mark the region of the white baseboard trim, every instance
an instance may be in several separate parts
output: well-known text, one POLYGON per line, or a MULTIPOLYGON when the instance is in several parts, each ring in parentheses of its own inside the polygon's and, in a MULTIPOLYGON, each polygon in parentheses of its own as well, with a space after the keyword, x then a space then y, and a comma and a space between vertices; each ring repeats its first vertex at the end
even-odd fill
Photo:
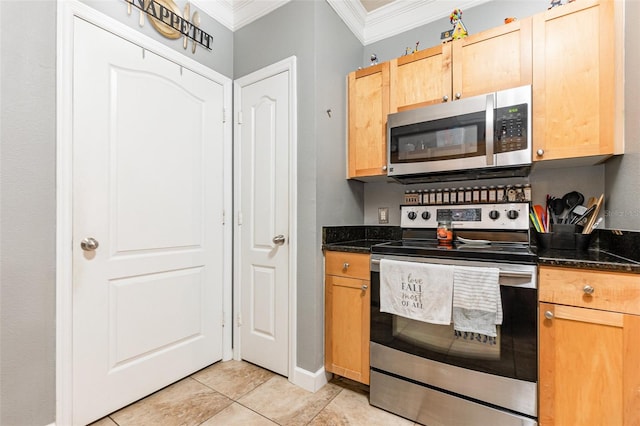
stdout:
POLYGON ((328 383, 328 382, 332 376, 331 373, 327 373, 323 367, 314 373, 303 369, 299 367, 295 367, 294 374, 290 381, 297 386, 314 393, 328 383))

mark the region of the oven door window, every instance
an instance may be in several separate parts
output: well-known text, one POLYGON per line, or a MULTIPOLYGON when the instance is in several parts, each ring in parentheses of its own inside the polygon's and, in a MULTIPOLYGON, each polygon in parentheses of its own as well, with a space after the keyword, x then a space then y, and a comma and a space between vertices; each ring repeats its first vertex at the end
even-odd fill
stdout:
POLYGON ((423 162, 486 156, 486 115, 485 110, 460 116, 395 127, 390 130, 391 158, 391 163, 402 163, 423 162))
POLYGON ((537 321, 536 317, 537 293, 536 289, 501 286, 501 293, 503 312, 503 323, 497 327, 497 336, 495 343, 475 336, 456 336, 452 325, 445 326, 431 324, 381 312, 379 308, 379 273, 372 273, 371 340, 382 345, 410 354, 459 367, 496 375, 532 382, 537 381, 537 321))

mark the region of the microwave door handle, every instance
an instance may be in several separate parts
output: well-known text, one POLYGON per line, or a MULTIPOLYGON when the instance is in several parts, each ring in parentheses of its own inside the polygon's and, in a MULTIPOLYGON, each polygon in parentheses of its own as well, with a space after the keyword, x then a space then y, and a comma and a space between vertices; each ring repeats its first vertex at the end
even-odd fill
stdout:
POLYGON ((494 108, 495 94, 491 94, 487 96, 486 109, 486 166, 494 166, 494 108))

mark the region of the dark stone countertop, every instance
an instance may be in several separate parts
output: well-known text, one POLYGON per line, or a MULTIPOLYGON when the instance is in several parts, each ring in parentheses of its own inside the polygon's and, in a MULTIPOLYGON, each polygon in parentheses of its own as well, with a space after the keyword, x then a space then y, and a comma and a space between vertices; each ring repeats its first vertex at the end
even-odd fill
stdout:
POLYGON ((390 241, 401 239, 402 235, 401 227, 393 226, 359 225, 354 226, 331 226, 323 227, 322 232, 322 243, 323 250, 363 253, 370 253, 372 245, 378 244, 390 241))
POLYGON ((640 274, 640 232, 601 229, 597 231, 588 251, 562 250, 543 250, 538 252, 538 265, 556 266, 617 272, 627 272, 640 274))
POLYGON ((628 272, 640 274, 640 263, 597 248, 586 251, 558 250, 546 250, 538 253, 538 265, 545 266, 556 266, 583 269, 589 269, 601 271, 622 272, 628 272))
MULTIPOLYGON (((617 272, 626 272, 640 274, 640 232, 601 229, 597 231, 588 251, 547 249, 538 251, 538 265, 554 266, 617 272)), ((402 239, 402 229, 396 226, 356 225, 358 226, 330 226, 322 228, 323 250, 363 253, 370 253, 371 245, 402 239)))

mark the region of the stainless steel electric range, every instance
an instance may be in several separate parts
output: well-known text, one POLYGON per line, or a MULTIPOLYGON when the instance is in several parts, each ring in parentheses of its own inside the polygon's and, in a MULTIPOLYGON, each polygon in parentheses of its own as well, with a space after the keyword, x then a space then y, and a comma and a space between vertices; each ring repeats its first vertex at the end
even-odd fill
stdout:
POLYGON ((403 239, 371 247, 371 357, 370 401, 373 405, 426 425, 460 426, 465 425, 537 425, 537 271, 535 254, 529 249, 529 203, 502 203, 496 204, 409 206, 401 206, 403 239), (503 317, 494 344, 461 338, 454 332, 453 325, 437 325, 380 311, 380 262, 384 259, 404 262, 498 268, 500 296, 503 317), (438 221, 451 220, 455 238, 451 245, 440 245, 435 237, 438 221))

